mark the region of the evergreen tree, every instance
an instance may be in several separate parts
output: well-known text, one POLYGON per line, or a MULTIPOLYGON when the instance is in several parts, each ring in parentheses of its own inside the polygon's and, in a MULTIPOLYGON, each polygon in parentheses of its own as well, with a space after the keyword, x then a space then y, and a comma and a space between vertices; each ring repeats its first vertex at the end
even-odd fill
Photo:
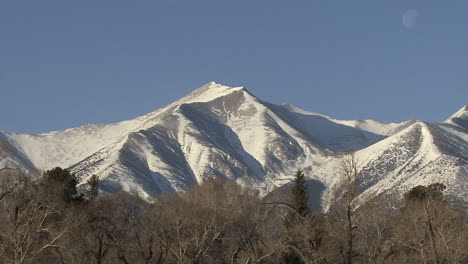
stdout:
POLYGON ((298 214, 302 216, 306 216, 310 211, 308 204, 309 200, 309 198, 307 192, 307 185, 304 174, 301 169, 298 169, 298 170, 295 175, 295 178, 294 183, 292 187, 292 205, 298 214))
POLYGON ((446 188, 445 184, 439 183, 435 183, 427 186, 418 185, 405 194, 405 197, 407 201, 414 201, 435 200, 442 200, 443 198, 443 192, 446 188))
POLYGON ((47 171, 43 173, 44 182, 46 186, 51 187, 51 191, 53 190, 57 190, 62 199, 66 202, 70 202, 74 200, 80 200, 82 197, 78 194, 76 186, 78 185, 79 181, 75 174, 71 174, 68 170, 60 168, 59 166, 55 168, 47 171))
POLYGON ((88 199, 92 200, 98 197, 99 193, 99 177, 96 175, 92 175, 87 181, 88 186, 85 191, 85 195, 88 199))
MULTIPOLYGON (((298 169, 295 175, 295 179, 291 188, 291 206, 294 211, 289 212, 285 219, 284 223, 287 229, 290 236, 295 237, 295 233, 302 228, 304 222, 304 218, 310 211, 308 204, 309 199, 307 192, 307 185, 304 174, 301 169, 298 169)), ((287 250, 282 253, 282 258, 281 262, 289 264, 301 264, 305 263, 301 255, 300 255, 292 248, 301 248, 301 246, 294 241, 288 241, 284 243, 287 245, 287 250)))

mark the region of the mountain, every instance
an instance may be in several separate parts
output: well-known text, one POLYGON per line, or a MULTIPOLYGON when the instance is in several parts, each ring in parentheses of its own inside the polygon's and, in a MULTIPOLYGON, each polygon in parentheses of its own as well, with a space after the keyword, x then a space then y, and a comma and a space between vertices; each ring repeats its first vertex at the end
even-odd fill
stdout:
MULTIPOLYGON (((400 195, 416 185, 426 185, 437 182, 443 183, 448 187, 446 191, 449 197, 468 202, 468 154, 467 133, 442 124, 434 124, 418 121, 401 131, 369 147, 356 151, 355 156, 359 166, 359 188, 361 200, 367 200, 379 195, 390 194, 400 195)), ((323 194, 322 205, 327 208, 336 195, 336 191, 339 191, 340 184, 343 179, 337 172, 340 168, 343 157, 332 160, 313 172, 313 177, 321 182, 325 187, 323 194)))
POLYGON ((451 124, 459 127, 466 130, 467 128, 468 130, 468 105, 467 105, 463 107, 458 111, 446 120, 445 123, 451 124))
POLYGON ((450 193, 460 198, 468 200, 467 159, 467 106, 463 108, 443 123, 432 124, 421 121, 408 121, 400 123, 384 123, 372 120, 337 120, 324 115, 305 111, 286 103, 279 105, 268 103, 256 97, 243 87, 230 87, 211 82, 168 106, 134 119, 113 124, 87 125, 76 128, 36 135, 11 133, 0 131, 0 140, 8 141, 8 158, 2 161, 3 166, 17 166, 33 172, 58 166, 68 168, 84 181, 93 174, 100 175, 102 191, 110 193, 120 190, 135 190, 145 197, 164 191, 171 192, 182 190, 207 178, 224 177, 259 191, 262 196, 290 181, 295 170, 300 166, 306 170, 310 178, 324 186, 320 204, 326 209, 340 181, 337 172, 343 152, 356 151, 356 157, 362 161, 361 173, 363 177, 361 188, 363 200, 385 192, 401 192, 417 184, 439 181, 448 184, 450 193))

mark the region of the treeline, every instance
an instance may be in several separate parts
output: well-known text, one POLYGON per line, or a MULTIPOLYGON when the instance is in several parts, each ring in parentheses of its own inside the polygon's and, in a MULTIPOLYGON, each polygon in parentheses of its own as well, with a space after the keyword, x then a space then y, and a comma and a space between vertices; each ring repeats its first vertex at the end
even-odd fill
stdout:
POLYGON ((332 263, 440 263, 468 263, 468 226, 466 212, 458 210, 443 198, 444 185, 436 184, 412 188, 399 203, 396 209, 381 200, 373 200, 355 209, 353 204, 355 181, 350 177, 349 185, 341 190, 342 194, 326 213, 311 212, 307 205, 306 183, 302 172, 298 171, 291 192, 261 200, 255 193, 232 182, 219 179, 209 180, 177 195, 163 194, 153 197, 151 203, 145 202, 135 194, 123 192, 105 196, 97 196, 98 177, 94 177, 90 187, 82 194, 75 189, 78 182, 75 176, 59 168, 44 173, 44 178, 35 181, 15 170, 2 170, 0 180, 0 263, 94 263, 98 264, 163 263, 332 263))

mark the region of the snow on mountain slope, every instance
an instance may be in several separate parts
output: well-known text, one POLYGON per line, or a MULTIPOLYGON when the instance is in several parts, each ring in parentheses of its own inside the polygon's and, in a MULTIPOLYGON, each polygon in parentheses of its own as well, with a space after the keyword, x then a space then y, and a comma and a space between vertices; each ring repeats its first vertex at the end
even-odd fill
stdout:
POLYGON ((313 174, 311 178, 325 187, 322 203, 326 207, 340 183, 337 173, 341 153, 351 151, 357 151, 357 158, 363 161, 361 190, 363 199, 382 193, 393 191, 398 192, 415 184, 438 181, 450 184, 448 191, 453 193, 460 191, 459 197, 465 198, 467 181, 466 150, 467 133, 463 123, 466 107, 443 123, 435 124, 413 121, 387 124, 372 120, 337 120, 324 115, 305 111, 288 104, 276 105, 258 99, 243 87, 230 87, 211 82, 196 90, 172 104, 135 119, 107 125, 87 125, 76 128, 36 135, 0 132, 0 140, 8 141, 11 150, 7 165, 5 160, 3 165, 24 167, 31 171, 48 169, 59 166, 71 169, 84 181, 93 174, 100 175, 102 191, 109 193, 120 190, 136 190, 145 197, 163 191, 172 192, 185 189, 191 185, 212 177, 226 177, 243 185, 259 190, 262 195, 290 181, 295 170, 300 167, 313 174))
MULTIPOLYGON (((361 200, 367 200, 378 195, 390 193, 400 195, 417 185, 426 185, 436 182, 445 183, 448 187, 447 192, 449 196, 468 201, 468 196, 465 188, 468 183, 468 146, 466 141, 458 135, 445 129, 440 125, 427 123, 420 121, 398 133, 362 150, 356 152, 355 157, 359 165, 359 187, 361 200)), ((323 183, 327 188, 323 197, 322 204, 325 209, 336 196, 343 179, 339 172, 342 159, 335 159, 321 167, 313 173, 312 178, 316 179, 323 183)))
MULTIPOLYGON (((164 109, 160 109, 135 119, 107 125, 103 124, 91 125, 87 125, 62 131, 56 131, 37 135, 25 134, 5 133, 9 140, 23 152, 37 168, 47 169, 51 166, 55 166, 68 167, 80 161, 121 138, 126 136, 130 133, 141 129, 141 126, 150 125, 152 120, 156 119, 165 110, 170 109, 171 105, 164 109)), ((182 103, 202 101, 221 96, 231 89, 235 90, 241 88, 232 88, 219 85, 214 83, 210 83, 195 91, 191 94, 174 104, 182 103), (213 86, 219 86, 221 89, 209 89, 213 86)))
POLYGON ((201 182, 208 177, 226 177, 245 185, 258 188, 265 192, 272 188, 272 183, 278 175, 287 174, 297 161, 312 155, 315 159, 320 160, 328 152, 320 150, 312 143, 306 141, 303 136, 285 123, 260 101, 244 89, 232 88, 228 94, 223 86, 212 84, 211 89, 221 88, 224 94, 210 101, 197 99, 204 93, 217 94, 221 93, 208 91, 205 86, 161 111, 157 119, 140 126, 140 130, 131 133, 120 142, 100 151, 71 168, 84 178, 94 173, 101 175, 108 191, 116 191, 120 185, 123 189, 137 189, 143 193, 151 194, 162 190, 171 191, 184 189, 196 182, 201 182))
POLYGON ((1 131, 0 130, 0 168, 20 168, 25 171, 30 173, 35 176, 38 174, 37 170, 35 166, 25 154, 16 146, 9 141, 8 133, 1 131))
POLYGON ((303 110, 299 108, 288 103, 283 103, 282 106, 289 111, 295 113, 300 114, 307 117, 319 119, 321 117, 335 123, 355 128, 374 134, 384 136, 389 136, 407 127, 416 122, 417 121, 411 120, 399 123, 385 123, 378 121, 369 119, 365 120, 339 120, 320 114, 303 110))
POLYGON ((447 119, 445 122, 446 123, 454 125, 464 129, 468 129, 468 105, 466 105, 463 107, 458 111, 447 119))
POLYGON ((148 119, 158 114, 159 109, 149 114, 135 119, 112 124, 85 125, 81 127, 35 135, 31 134, 24 134, 6 133, 6 136, 11 143, 19 148, 30 160, 37 168, 44 169, 48 169, 52 166, 68 167, 80 161, 121 138, 126 136, 131 132, 135 130, 148 119))
POLYGON ((281 107, 274 105, 270 105, 270 108, 274 110, 277 114, 291 126, 302 133, 309 141, 314 142, 323 148, 333 152, 344 152, 364 148, 384 138, 385 136, 369 132, 356 127, 342 124, 332 119, 322 115, 312 114, 308 114, 304 111, 297 112, 295 107, 294 111, 290 111, 291 107, 290 105, 281 107))

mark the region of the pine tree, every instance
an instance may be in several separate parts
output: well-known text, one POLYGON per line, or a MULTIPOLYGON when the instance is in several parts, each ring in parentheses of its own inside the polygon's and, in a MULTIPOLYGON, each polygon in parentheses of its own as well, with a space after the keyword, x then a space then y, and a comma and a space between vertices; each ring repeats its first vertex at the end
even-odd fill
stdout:
POLYGON ((50 191, 56 188, 59 194, 57 194, 62 196, 61 198, 66 202, 70 202, 74 200, 79 200, 83 197, 79 196, 76 188, 79 182, 79 181, 75 174, 71 174, 68 170, 58 167, 54 168, 54 169, 44 172, 43 176, 45 185, 51 187, 50 191))
POLYGON ((304 174, 301 169, 298 169, 295 175, 294 185, 292 187, 292 205, 298 214, 302 216, 306 216, 310 211, 308 204, 309 200, 309 198, 307 192, 307 185, 304 174))
MULTIPOLYGON (((291 188, 291 206, 294 211, 289 212, 285 219, 284 223, 288 231, 292 234, 297 233, 297 228, 301 228, 301 227, 304 222, 304 218, 310 211, 308 204, 309 199, 307 192, 307 185, 304 174, 301 169, 298 169, 295 175, 295 179, 291 188)), ((302 257, 295 251, 290 248, 296 248, 299 246, 295 243, 290 241, 287 244, 289 249, 282 253, 282 263, 295 264, 301 264, 305 263, 302 257)))
POLYGON ((419 185, 413 188, 408 192, 405 195, 406 200, 409 201, 422 201, 430 199, 431 200, 442 200, 443 198, 443 192, 446 188, 445 184, 439 183, 435 183, 430 185, 426 186, 419 185))
POLYGON ((99 193, 99 177, 96 175, 92 175, 87 181, 88 186, 85 191, 85 194, 88 199, 92 200, 98 197, 99 193))

